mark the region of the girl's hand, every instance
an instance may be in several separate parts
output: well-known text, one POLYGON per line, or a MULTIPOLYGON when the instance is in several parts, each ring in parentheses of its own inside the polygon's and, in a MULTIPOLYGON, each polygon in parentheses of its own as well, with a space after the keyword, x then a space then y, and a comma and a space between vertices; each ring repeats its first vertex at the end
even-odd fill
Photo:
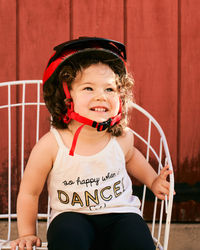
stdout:
POLYGON ((18 246, 20 250, 25 250, 26 247, 27 250, 31 250, 33 249, 32 246, 35 246, 40 247, 41 245, 41 239, 34 235, 26 235, 28 236, 24 236, 17 239, 11 242, 10 245, 12 250, 16 250, 17 245, 18 246))
POLYGON ((168 198, 169 197, 169 193, 170 185, 168 181, 166 180, 168 175, 172 173, 172 170, 169 170, 169 166, 168 165, 163 168, 158 176, 153 182, 151 188, 152 192, 154 193, 156 197, 162 200, 166 199, 165 198, 165 196, 166 194, 168 198))

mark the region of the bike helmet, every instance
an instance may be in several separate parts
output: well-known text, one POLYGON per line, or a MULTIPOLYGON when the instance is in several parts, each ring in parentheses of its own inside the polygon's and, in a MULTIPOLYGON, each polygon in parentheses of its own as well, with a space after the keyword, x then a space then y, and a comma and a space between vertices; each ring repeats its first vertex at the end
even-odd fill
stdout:
MULTIPOLYGON (((121 70, 126 74, 126 53, 125 46, 121 43, 111 40, 102 38, 92 37, 80 37, 80 38, 63 43, 59 45, 54 48, 55 52, 51 57, 46 67, 43 77, 43 85, 46 85, 51 82, 57 84, 56 80, 62 68, 70 58, 76 55, 84 53, 88 53, 88 55, 95 52, 95 55, 98 55, 98 51, 108 54, 114 58, 119 65, 121 70)), ((106 121, 99 123, 82 116, 75 112, 74 109, 73 101, 71 101, 69 107, 65 116, 61 117, 65 123, 69 123, 73 119, 83 124, 77 129, 77 130, 74 136, 71 148, 69 154, 73 156, 78 136, 80 132, 84 125, 88 125, 93 127, 97 129, 97 131, 102 131, 108 128, 113 126, 119 122, 121 118, 121 100, 120 103, 119 113, 115 116, 110 118, 106 121)), ((71 99, 70 92, 66 83, 67 82, 63 82, 63 88, 65 95, 67 99, 71 99)))

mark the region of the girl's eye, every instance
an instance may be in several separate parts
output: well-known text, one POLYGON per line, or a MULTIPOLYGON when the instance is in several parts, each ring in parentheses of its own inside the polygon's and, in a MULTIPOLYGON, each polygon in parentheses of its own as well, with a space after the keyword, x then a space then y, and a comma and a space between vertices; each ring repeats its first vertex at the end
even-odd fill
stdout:
POLYGON ((112 88, 107 88, 106 91, 109 92, 113 92, 115 90, 112 88))
POLYGON ((94 90, 90 87, 85 87, 84 90, 90 91, 94 90))

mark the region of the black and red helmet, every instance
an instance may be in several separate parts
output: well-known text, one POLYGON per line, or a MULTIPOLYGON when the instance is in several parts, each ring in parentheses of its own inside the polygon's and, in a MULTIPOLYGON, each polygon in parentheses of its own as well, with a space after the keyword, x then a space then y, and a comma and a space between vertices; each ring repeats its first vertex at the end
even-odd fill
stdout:
MULTIPOLYGON (((80 38, 63 43, 59 45, 54 48, 55 52, 51 57, 48 63, 43 76, 43 85, 46 85, 51 82, 57 84, 57 79, 60 72, 62 68, 69 60, 71 58, 77 55, 86 54, 89 56, 93 54, 98 57, 98 52, 101 52, 102 57, 102 51, 105 55, 109 55, 110 58, 113 58, 118 65, 120 69, 120 71, 126 73, 126 52, 124 44, 116 41, 102 38, 92 37, 80 37, 80 38)), ((80 115, 74 111, 73 106, 73 100, 70 105, 65 116, 61 117, 65 123, 69 123, 71 119, 73 119, 81 123, 83 123, 75 133, 72 145, 70 152, 70 155, 73 155, 79 133, 84 125, 89 125, 97 129, 97 131, 101 131, 113 126, 119 122, 121 118, 121 104, 118 114, 114 117, 112 117, 106 121, 101 123, 96 122, 89 119, 80 115)), ((65 95, 67 99, 71 99, 70 93, 67 84, 63 81, 63 88, 65 95)))
POLYGON ((93 51, 97 52, 99 51, 107 53, 117 59, 122 69, 126 70, 125 61, 126 63, 126 52, 124 44, 121 43, 113 40, 103 39, 105 38, 89 37, 81 37, 78 39, 72 40, 61 44, 57 46, 54 48, 55 52, 51 57, 48 63, 43 76, 43 84, 45 84, 49 82, 47 81, 54 81, 54 80, 58 75, 62 67, 66 62, 67 60, 75 55, 89 52, 92 53, 93 51))

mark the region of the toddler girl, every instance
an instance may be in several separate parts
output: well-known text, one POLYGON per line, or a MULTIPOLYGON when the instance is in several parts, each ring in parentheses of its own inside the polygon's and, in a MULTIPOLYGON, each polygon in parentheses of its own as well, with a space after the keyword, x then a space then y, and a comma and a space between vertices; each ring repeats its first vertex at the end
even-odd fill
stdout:
POLYGON ((35 224, 37 213, 39 196, 47 179, 51 210, 51 221, 47 234, 48 250, 88 250, 105 249, 111 250, 156 249, 149 230, 141 215, 139 198, 132 194, 132 183, 129 176, 133 176, 149 187, 158 198, 162 199, 169 194, 169 183, 165 180, 171 172, 166 165, 158 176, 143 156, 134 146, 134 137, 127 125, 127 114, 132 98, 133 79, 128 75, 126 67, 126 55, 125 46, 118 42, 101 38, 92 38, 84 37, 60 45, 55 48, 55 52, 49 61, 44 74, 43 83, 44 100, 52 118, 52 129, 40 139, 33 149, 26 167, 20 188, 17 204, 19 238, 11 243, 12 249, 17 247, 31 249, 33 245, 40 246, 41 240, 36 236, 35 224))

